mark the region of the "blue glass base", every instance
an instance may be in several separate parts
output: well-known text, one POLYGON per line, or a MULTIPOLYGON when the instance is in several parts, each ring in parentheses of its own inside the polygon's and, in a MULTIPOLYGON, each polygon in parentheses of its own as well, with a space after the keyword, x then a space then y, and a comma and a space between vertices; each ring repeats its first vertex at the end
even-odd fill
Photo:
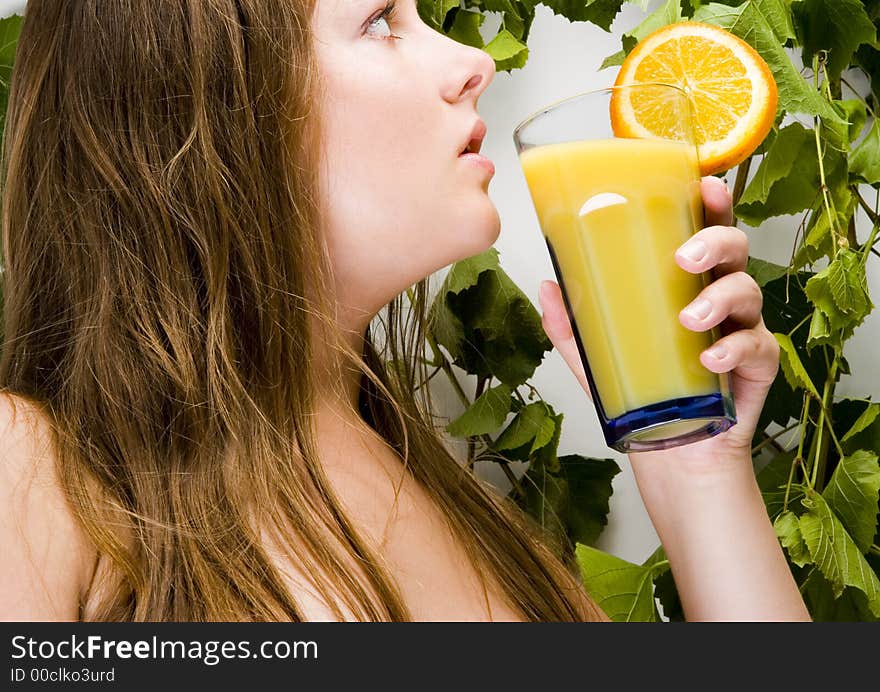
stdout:
POLYGON ((711 437, 727 430, 736 423, 732 398, 718 393, 675 399, 633 410, 613 419, 606 419, 600 414, 600 421, 607 444, 620 452, 658 450, 687 444, 711 437))

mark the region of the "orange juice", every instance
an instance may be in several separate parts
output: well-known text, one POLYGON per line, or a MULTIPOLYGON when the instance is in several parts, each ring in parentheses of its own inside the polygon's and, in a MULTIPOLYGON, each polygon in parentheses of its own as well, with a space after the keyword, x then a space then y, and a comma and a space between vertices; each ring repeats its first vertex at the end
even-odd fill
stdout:
POLYGON ((568 306, 572 322, 605 415, 610 418, 660 402, 721 392, 720 379, 701 364, 698 356, 718 338, 717 330, 696 333, 682 326, 677 315, 705 286, 709 277, 688 273, 675 263, 674 252, 703 224, 698 163, 693 145, 658 139, 607 139, 542 145, 520 152, 521 164, 568 306))

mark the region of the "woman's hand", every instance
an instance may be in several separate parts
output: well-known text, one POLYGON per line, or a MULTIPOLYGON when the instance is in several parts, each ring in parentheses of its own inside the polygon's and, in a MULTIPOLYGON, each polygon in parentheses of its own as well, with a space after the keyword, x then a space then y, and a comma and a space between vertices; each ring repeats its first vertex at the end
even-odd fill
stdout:
MULTIPOLYGON (((743 232, 729 226, 732 221, 731 197, 725 186, 716 179, 704 178, 701 187, 707 225, 679 249, 674 258, 681 268, 692 273, 711 271, 714 278, 691 307, 703 300, 709 302, 700 317, 683 309, 678 318, 687 329, 703 332, 719 324, 722 337, 699 357, 704 366, 716 373, 729 372, 739 422, 726 432, 698 442, 669 449, 628 454, 642 499, 667 555, 687 620, 811 620, 769 518, 751 464, 751 442, 766 395, 777 373, 779 352, 776 340, 765 327, 761 314, 762 298, 759 288, 745 272, 748 255, 748 239, 743 232), (721 348, 722 358, 712 355, 721 348)), ((541 293, 544 329, 589 395, 589 391, 558 284, 544 281, 541 293)))
MULTIPOLYGON (((730 372, 738 423, 726 432, 696 443, 658 452, 634 453, 630 457, 670 455, 701 467, 717 465, 720 459, 750 459, 751 443, 764 402, 778 370, 779 348, 775 339, 765 326, 761 315, 762 295, 759 287, 745 271, 749 252, 747 234, 732 226, 732 200, 725 183, 708 175, 701 184, 707 227, 697 233, 678 249, 674 259, 682 269, 695 274, 710 270, 715 280, 702 291, 695 301, 680 312, 679 321, 688 329, 703 332, 719 324, 722 337, 699 356, 703 366, 716 373, 730 372)), ((555 281, 544 281, 541 288, 542 323, 545 331, 589 396, 589 390, 559 286, 555 281)))

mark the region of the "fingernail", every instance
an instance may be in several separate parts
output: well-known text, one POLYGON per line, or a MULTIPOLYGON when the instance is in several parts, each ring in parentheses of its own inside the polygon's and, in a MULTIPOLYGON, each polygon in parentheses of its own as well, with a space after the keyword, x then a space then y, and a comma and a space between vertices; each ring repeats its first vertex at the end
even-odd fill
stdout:
POLYGON ((678 250, 679 254, 692 261, 697 262, 702 260, 708 251, 706 245, 702 240, 696 239, 689 241, 678 250))
POLYGON ((714 359, 720 360, 727 356, 727 350, 724 346, 719 344, 714 346, 707 350, 707 354, 714 359))
POLYGON ((707 300, 702 298, 698 298, 684 309, 684 311, 693 318, 701 320, 706 318, 712 312, 712 304, 707 300))

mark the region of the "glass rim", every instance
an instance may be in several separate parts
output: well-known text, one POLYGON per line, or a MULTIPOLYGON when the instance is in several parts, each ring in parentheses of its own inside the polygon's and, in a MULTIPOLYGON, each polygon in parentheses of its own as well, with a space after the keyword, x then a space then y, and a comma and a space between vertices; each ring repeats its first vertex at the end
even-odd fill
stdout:
POLYGON ((575 94, 558 100, 544 106, 538 110, 533 112, 522 120, 514 127, 513 134, 514 139, 516 140, 520 131, 537 118, 559 107, 568 102, 606 92, 611 93, 624 90, 643 87, 667 87, 679 92, 686 98, 688 98, 688 94, 686 90, 677 85, 663 82, 639 82, 629 84, 615 85, 593 89, 575 94))

